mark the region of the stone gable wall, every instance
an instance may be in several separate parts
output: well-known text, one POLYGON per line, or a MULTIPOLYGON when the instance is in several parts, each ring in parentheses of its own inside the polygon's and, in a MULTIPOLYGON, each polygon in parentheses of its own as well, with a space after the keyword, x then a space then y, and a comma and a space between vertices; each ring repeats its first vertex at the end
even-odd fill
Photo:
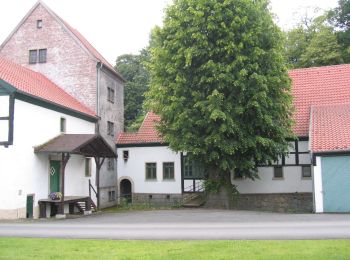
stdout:
POLYGON ((11 38, 0 50, 0 55, 19 64, 29 68, 32 70, 40 72, 77 99, 94 111, 96 111, 96 62, 92 56, 85 50, 81 46, 70 34, 43 6, 39 4, 29 17, 25 20, 21 27, 17 30, 11 38), (34 49, 47 49, 47 62, 43 63, 29 64, 29 51, 34 49), (41 29, 37 29, 37 20, 43 20, 43 25, 41 29))

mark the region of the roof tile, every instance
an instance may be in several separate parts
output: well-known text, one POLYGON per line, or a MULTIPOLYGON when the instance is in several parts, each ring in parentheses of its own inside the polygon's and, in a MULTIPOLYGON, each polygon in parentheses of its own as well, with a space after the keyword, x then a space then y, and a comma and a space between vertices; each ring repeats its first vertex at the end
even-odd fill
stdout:
POLYGON ((31 70, 22 66, 0 57, 0 78, 17 89, 19 91, 25 94, 37 97, 72 110, 91 116, 95 117, 95 113, 71 96, 58 86, 43 75, 37 72, 31 70))

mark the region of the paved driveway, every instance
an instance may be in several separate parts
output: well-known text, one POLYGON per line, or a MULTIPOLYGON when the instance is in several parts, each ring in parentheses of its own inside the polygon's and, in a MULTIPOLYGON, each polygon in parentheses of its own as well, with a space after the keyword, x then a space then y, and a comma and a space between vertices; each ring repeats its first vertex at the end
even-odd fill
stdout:
POLYGON ((103 239, 339 239, 350 238, 350 215, 342 214, 286 214, 242 211, 208 210, 204 209, 186 210, 174 210, 140 211, 120 213, 104 213, 75 219, 57 220, 43 220, 24 222, 0 222, 0 236, 35 237, 76 238, 103 239))

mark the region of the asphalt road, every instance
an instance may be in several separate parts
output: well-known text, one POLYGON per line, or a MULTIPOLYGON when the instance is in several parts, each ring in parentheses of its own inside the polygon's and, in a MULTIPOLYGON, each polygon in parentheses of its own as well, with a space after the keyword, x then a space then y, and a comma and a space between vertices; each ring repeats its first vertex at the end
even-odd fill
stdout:
POLYGON ((153 240, 164 239, 193 239, 197 240, 218 239, 316 239, 350 239, 350 215, 346 214, 288 214, 256 212, 195 209, 196 210, 175 210, 141 211, 117 213, 103 213, 75 219, 53 220, 15 221, 0 222, 0 236, 7 237, 40 237, 63 238, 104 239, 149 239, 153 240))

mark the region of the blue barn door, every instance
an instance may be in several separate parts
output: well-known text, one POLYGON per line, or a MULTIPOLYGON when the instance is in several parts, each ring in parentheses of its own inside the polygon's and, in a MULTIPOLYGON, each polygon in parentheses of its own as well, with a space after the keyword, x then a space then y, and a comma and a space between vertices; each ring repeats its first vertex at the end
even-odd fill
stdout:
POLYGON ((322 169, 323 200, 324 212, 350 212, 350 156, 332 156, 328 157, 322 157, 321 163, 322 169))

